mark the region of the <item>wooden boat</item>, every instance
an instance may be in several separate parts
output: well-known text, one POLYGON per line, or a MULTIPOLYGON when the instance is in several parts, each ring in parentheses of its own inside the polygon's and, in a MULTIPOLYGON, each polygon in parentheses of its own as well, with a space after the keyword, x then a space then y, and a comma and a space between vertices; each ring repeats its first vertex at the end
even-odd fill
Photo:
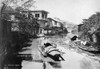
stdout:
POLYGON ((87 52, 95 54, 100 54, 100 51, 95 49, 94 50, 92 49, 88 49, 80 47, 77 47, 80 49, 87 52))
POLYGON ((58 51, 60 50, 52 46, 50 46, 46 48, 44 52, 44 49, 43 51, 41 47, 39 50, 43 57, 44 56, 46 55, 46 57, 48 57, 55 61, 60 61, 64 60, 62 56, 60 55, 64 54, 60 51, 58 51), (58 59, 61 58, 63 60, 58 59))

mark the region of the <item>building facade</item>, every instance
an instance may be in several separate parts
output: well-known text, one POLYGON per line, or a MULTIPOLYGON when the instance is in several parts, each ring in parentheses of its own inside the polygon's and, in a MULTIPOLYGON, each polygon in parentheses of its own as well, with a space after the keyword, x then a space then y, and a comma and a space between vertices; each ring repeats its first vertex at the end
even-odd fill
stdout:
POLYGON ((45 31, 46 31, 45 34, 58 34, 63 31, 63 27, 61 26, 63 26, 61 22, 54 20, 56 19, 48 18, 48 23, 46 24, 45 31))
POLYGON ((44 29, 48 21, 47 18, 48 12, 43 10, 36 10, 32 11, 22 11, 24 15, 25 14, 27 16, 29 15, 27 14, 32 14, 33 18, 35 18, 36 19, 38 24, 39 24, 39 29, 38 36, 40 34, 44 34, 44 29))
POLYGON ((42 34, 46 34, 44 35, 49 34, 58 34, 63 31, 64 27, 63 27, 62 23, 52 18, 48 18, 48 12, 43 10, 36 10, 32 11, 22 11, 23 14, 26 14, 24 15, 28 17, 28 14, 32 14, 33 18, 35 18, 36 19, 38 24, 39 24, 39 28, 38 35, 42 34))

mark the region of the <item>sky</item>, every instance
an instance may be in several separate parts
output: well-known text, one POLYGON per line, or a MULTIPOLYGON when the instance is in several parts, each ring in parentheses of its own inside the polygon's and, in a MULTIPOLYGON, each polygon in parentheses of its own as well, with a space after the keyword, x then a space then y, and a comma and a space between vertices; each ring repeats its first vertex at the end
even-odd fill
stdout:
POLYGON ((69 21, 67 22, 72 22, 76 24, 78 24, 82 23, 82 19, 85 19, 89 17, 93 14, 96 14, 94 13, 100 11, 100 5, 99 7, 100 1, 100 0, 36 0, 36 4, 35 4, 37 8, 35 9, 38 10, 45 10, 49 12, 49 17, 53 17, 52 18, 56 17, 61 19, 62 20, 69 21))

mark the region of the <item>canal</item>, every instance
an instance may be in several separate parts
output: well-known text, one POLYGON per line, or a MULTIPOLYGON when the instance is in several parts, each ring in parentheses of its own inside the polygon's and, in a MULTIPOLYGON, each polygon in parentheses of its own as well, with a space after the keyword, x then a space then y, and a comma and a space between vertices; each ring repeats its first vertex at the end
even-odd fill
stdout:
MULTIPOLYGON (((43 42, 48 41, 52 42, 58 45, 57 46, 62 52, 66 52, 65 53, 63 56, 63 57, 65 60, 66 61, 62 61, 61 64, 62 67, 59 69, 100 69, 100 59, 94 56, 88 55, 87 53, 78 51, 78 49, 72 48, 69 46, 69 42, 72 35, 73 37, 73 35, 69 33, 67 36, 46 36, 45 38, 43 37, 35 39, 30 39, 33 41, 29 43, 32 45, 28 47, 24 47, 22 50, 24 51, 18 52, 18 55, 16 56, 23 58, 21 62, 21 67, 22 65, 21 69, 43 69, 43 64, 41 60, 42 59, 40 55, 40 53, 38 49, 38 48, 43 42)), ((48 69, 56 69, 52 67, 53 66, 48 65, 47 68, 48 69)))

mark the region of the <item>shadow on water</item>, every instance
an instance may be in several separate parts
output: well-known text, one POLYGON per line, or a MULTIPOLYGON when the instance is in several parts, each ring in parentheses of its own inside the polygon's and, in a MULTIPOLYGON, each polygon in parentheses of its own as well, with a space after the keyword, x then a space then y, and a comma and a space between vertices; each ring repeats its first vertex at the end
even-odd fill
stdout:
POLYGON ((12 32, 12 36, 13 38, 11 46, 10 45, 7 49, 7 53, 4 61, 4 69, 21 69, 22 68, 21 64, 23 60, 26 60, 31 61, 32 59, 32 58, 31 54, 18 54, 18 52, 24 51, 28 49, 22 49, 22 48, 31 46, 31 44, 28 44, 33 41, 29 39, 33 38, 27 34, 23 34, 18 32, 12 32))

